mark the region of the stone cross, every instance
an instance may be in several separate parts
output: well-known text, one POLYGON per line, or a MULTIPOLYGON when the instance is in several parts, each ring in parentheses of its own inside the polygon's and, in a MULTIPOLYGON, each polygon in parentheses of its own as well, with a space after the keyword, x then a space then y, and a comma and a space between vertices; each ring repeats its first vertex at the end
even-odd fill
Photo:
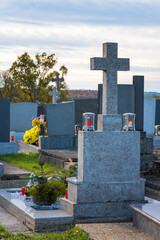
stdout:
POLYGON ((52 96, 52 100, 53 104, 56 104, 60 98, 60 92, 56 90, 58 89, 55 87, 53 87, 53 91, 51 91, 50 90, 49 95, 52 96))
POLYGON ((121 58, 117 58, 117 52, 118 44, 116 43, 104 43, 103 46, 103 58, 99 57, 91 58, 90 62, 91 66, 91 70, 103 70, 103 110, 103 114, 113 114, 117 115, 118 113, 117 108, 118 102, 117 97, 118 93, 117 88, 117 71, 125 71, 129 70, 129 59, 121 58))
POLYGON ((55 74, 56 77, 51 79, 52 82, 56 82, 57 90, 58 91, 60 91, 60 82, 64 82, 64 78, 62 77, 63 78, 59 78, 59 74, 60 75, 57 71, 55 74))

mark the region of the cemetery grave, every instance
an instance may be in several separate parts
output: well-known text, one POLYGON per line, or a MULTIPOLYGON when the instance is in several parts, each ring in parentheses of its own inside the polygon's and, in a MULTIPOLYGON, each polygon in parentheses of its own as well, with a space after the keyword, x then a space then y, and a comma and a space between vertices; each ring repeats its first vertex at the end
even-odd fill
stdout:
MULTIPOLYGON (((98 115, 97 128, 96 132, 91 125, 78 132, 78 177, 67 178, 68 184, 68 198, 64 198, 60 199, 60 210, 46 210, 38 211, 32 208, 13 196, 14 189, 4 189, 0 190, 0 203, 4 208, 8 208, 11 213, 16 216, 30 228, 35 231, 58 230, 63 230, 67 227, 82 222, 88 223, 94 222, 128 221, 132 219, 132 208, 134 211, 134 225, 139 226, 138 222, 145 214, 146 224, 151 220, 155 228, 158 220, 158 228, 160 219, 155 217, 154 212, 155 204, 150 204, 153 215, 148 221, 148 213, 144 212, 144 203, 145 180, 140 177, 140 153, 142 152, 150 154, 153 150, 153 146, 151 142, 140 146, 140 132, 134 131, 135 127, 132 120, 132 131, 128 131, 128 128, 122 128, 122 116, 118 112, 118 96, 117 71, 129 71, 129 59, 124 59, 118 58, 118 44, 114 43, 103 43, 103 58, 91 58, 91 70, 103 70, 103 90, 102 113, 98 115), (92 128, 87 131, 88 127, 92 128)), ((48 104, 46 108, 48 125, 48 136, 44 136, 40 137, 40 148, 52 149, 63 148, 68 150, 40 150, 43 155, 45 160, 49 162, 52 161, 64 167, 65 163, 68 158, 77 159, 77 153, 67 149, 74 149, 74 125, 75 107, 73 102, 68 103, 48 104)), ((136 123, 139 129, 143 131, 142 123, 136 123)), ((146 141, 145 136, 141 133, 141 141, 146 141)), ((84 117, 86 123, 89 114, 85 114, 84 117)), ((141 113, 141 108, 136 111, 141 113)), ((151 230, 148 234, 152 234, 151 230)))

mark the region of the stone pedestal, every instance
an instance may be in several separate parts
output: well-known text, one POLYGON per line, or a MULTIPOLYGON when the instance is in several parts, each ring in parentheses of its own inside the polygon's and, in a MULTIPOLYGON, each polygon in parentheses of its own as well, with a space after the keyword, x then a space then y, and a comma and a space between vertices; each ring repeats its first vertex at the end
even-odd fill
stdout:
POLYGON ((61 199, 61 206, 62 210, 66 211, 70 214, 72 214, 77 221, 92 222, 102 222, 120 220, 131 220, 132 212, 129 206, 132 203, 139 202, 143 202, 144 198, 144 179, 140 179, 139 175, 140 169, 140 132, 129 132, 107 131, 105 132, 79 132, 78 137, 78 178, 76 179, 72 178, 68 180, 68 199, 61 199))
POLYGON ((122 131, 122 115, 117 115, 111 114, 107 115, 99 114, 98 117, 98 128, 97 126, 98 131, 122 131))

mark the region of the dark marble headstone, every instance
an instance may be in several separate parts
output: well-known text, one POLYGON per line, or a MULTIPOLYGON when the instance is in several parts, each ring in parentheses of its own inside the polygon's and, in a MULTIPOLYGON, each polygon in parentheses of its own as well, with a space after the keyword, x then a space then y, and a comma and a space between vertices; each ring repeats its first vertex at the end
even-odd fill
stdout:
POLYGON ((10 140, 10 100, 8 99, 0 99, 0 142, 9 142, 10 140))
MULTIPOLYGON (((118 114, 122 114, 127 112, 131 112, 134 113, 135 111, 135 87, 132 85, 118 84, 118 114)), ((98 86, 98 114, 102 114, 102 100, 103 90, 103 86, 104 85, 100 84, 98 86)))
POLYGON ((160 125, 160 100, 156 100, 156 112, 155 125, 160 125))
MULTIPOLYGON (((143 128, 144 108, 144 76, 133 76, 133 85, 123 84, 118 84, 118 114, 122 114, 128 112, 135 113, 136 115, 136 130, 139 131, 143 132, 143 128)), ((102 84, 99 84, 98 89, 98 114, 102 114, 102 102, 103 88, 102 84)))
POLYGON ((144 111, 144 76, 133 76, 133 84, 135 87, 135 106, 136 122, 136 130, 139 131, 143 132, 143 127, 144 111))
POLYGON ((46 106, 38 106, 37 116, 44 115, 45 115, 45 119, 46 117, 46 106))
POLYGON ((97 129, 97 105, 98 107, 97 102, 98 104, 97 99, 74 99, 75 103, 75 123, 76 125, 80 125, 82 128, 82 114, 86 112, 90 112, 95 113, 95 129, 97 129))
POLYGON ((120 84, 118 84, 118 114, 129 113, 134 113, 135 109, 135 89, 134 85, 120 84))

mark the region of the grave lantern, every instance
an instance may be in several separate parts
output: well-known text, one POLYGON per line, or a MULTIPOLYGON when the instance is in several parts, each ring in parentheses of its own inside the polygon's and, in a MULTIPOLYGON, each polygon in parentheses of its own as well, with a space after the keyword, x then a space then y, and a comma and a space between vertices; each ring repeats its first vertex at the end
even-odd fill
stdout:
POLYGON ((75 125, 75 134, 77 135, 80 130, 81 130, 81 126, 79 125, 75 125))
POLYGON ((156 136, 160 136, 160 125, 156 125, 155 128, 155 134, 156 136))
POLYGON ((10 134, 10 142, 15 142, 15 131, 11 131, 10 134))
POLYGON ((133 113, 124 113, 123 116, 123 130, 126 131, 135 131, 135 114, 133 113))
POLYGON ((88 113, 83 113, 83 131, 95 131, 94 125, 95 115, 94 113, 86 112, 88 113))

